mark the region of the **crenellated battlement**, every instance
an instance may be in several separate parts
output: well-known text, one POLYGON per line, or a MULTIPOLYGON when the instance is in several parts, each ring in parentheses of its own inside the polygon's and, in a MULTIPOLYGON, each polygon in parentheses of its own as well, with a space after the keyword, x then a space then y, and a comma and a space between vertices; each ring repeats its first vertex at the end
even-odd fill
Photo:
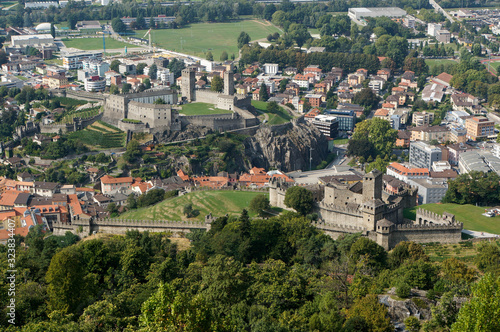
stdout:
POLYGON ((456 221, 454 215, 450 213, 444 212, 443 214, 439 214, 420 208, 418 208, 416 212, 416 223, 419 224, 435 223, 440 224, 444 224, 453 223, 456 221))
POLYGON ((463 223, 457 222, 453 222, 455 223, 445 224, 421 224, 423 225, 415 224, 396 224, 390 227, 395 231, 400 230, 406 230, 404 231, 410 230, 421 231, 419 230, 425 231, 431 229, 436 229, 445 230, 447 229, 452 230, 463 229, 463 223))

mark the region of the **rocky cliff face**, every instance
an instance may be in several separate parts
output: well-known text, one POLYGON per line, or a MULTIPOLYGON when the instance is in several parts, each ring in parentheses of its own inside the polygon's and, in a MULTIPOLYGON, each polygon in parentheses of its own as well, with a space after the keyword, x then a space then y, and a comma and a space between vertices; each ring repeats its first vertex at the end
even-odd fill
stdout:
POLYGON ((327 157, 328 151, 328 145, 326 139, 315 126, 301 119, 280 126, 262 127, 252 136, 244 140, 245 154, 248 158, 252 166, 261 167, 267 169, 273 167, 286 172, 298 170, 309 170, 309 157, 311 152, 313 166, 319 163, 327 157))

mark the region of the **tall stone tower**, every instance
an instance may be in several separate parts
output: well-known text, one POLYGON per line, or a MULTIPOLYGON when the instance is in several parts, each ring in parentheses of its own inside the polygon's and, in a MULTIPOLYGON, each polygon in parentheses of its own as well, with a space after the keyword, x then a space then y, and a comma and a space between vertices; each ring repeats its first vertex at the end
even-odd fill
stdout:
POLYGON ((184 69, 182 70, 181 89, 181 93, 182 97, 186 97, 187 101, 191 102, 195 100, 194 92, 195 86, 195 72, 191 69, 184 69))
POLYGON ((234 73, 231 71, 225 71, 224 74, 224 94, 227 95, 233 95, 234 93, 234 73))
POLYGON ((382 179, 383 173, 375 169, 371 172, 365 175, 363 181, 363 202, 362 206, 363 216, 363 221, 365 228, 369 231, 374 231, 377 221, 381 220, 384 216, 385 204, 382 200, 382 179))
POLYGON ((383 173, 375 169, 369 173, 365 174, 363 180, 363 200, 365 201, 377 199, 381 199, 382 195, 382 179, 383 173))

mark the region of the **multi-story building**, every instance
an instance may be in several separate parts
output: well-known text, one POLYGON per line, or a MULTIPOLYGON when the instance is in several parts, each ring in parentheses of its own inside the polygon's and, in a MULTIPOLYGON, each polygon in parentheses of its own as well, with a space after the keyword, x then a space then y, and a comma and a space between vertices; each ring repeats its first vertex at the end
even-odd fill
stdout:
POLYGON ((430 173, 427 168, 410 168, 396 162, 392 162, 394 163, 389 164, 387 168, 387 175, 390 175, 406 183, 411 179, 423 179, 428 178, 430 173))
POLYGON ((453 142, 460 143, 465 143, 467 140, 467 132, 465 128, 461 126, 452 126, 450 129, 450 136, 449 140, 453 142))
POLYGON ((264 63, 264 73, 270 75, 275 75, 278 73, 279 65, 277 64, 266 63, 265 65, 264 63))
POLYGON ((168 85, 170 85, 169 86, 174 84, 175 78, 174 73, 171 73, 169 69, 167 68, 159 70, 158 70, 157 74, 157 78, 168 85))
POLYGON ((430 112, 431 113, 427 112, 423 111, 424 112, 417 112, 413 113, 412 120, 412 124, 416 126, 417 127, 419 127, 432 124, 434 120, 434 113, 430 112))
MULTIPOLYGON (((144 20, 147 26, 155 25, 159 25, 160 23, 167 24, 173 22, 175 19, 175 17, 167 16, 163 15, 159 15, 156 17, 145 17, 144 20)), ((136 22, 138 20, 134 17, 123 17, 124 18, 121 18, 122 21, 128 28, 132 22, 136 22)))
POLYGON ((484 117, 477 116, 470 118, 465 121, 465 125, 467 133, 468 138, 475 141, 479 138, 485 138, 491 135, 494 135, 494 122, 484 117))
POLYGON ((83 67, 83 61, 88 60, 102 60, 102 51, 82 51, 80 52, 67 52, 62 54, 63 66, 66 69, 78 69, 83 67))
POLYGON ((105 175, 100 179, 101 183, 101 192, 105 195, 115 193, 121 190, 130 191, 132 184, 134 181, 132 177, 123 177, 115 178, 108 175, 105 175))
POLYGON ((64 76, 47 76, 42 78, 42 84, 47 86, 52 89, 57 89, 62 87, 66 85, 68 85, 68 79, 64 76))
POLYGON ((329 138, 334 138, 337 136, 338 130, 339 121, 338 121, 337 117, 328 115, 317 115, 312 122, 313 125, 317 127, 322 134, 329 138))
POLYGON ((343 131, 347 132, 352 131, 354 130, 355 120, 355 115, 353 110, 340 110, 336 109, 338 110, 330 110, 325 112, 328 114, 337 117, 339 123, 338 128, 339 131, 343 131))
POLYGON ((442 158, 442 150, 436 147, 420 141, 421 142, 414 142, 410 143, 410 148, 409 161, 411 165, 422 168, 427 168, 429 171, 432 167, 432 163, 436 161, 440 161, 442 158))
POLYGON ((135 75, 136 73, 136 66, 133 64, 119 64, 119 73, 129 75, 135 75))
POLYGON ((110 64, 106 62, 104 62, 100 60, 91 59, 87 59, 82 61, 82 69, 85 71, 94 72, 99 76, 104 76, 105 72, 109 71, 110 64))
POLYGON ((418 189, 417 200, 419 205, 423 204, 438 203, 442 200, 445 195, 448 188, 447 179, 436 179, 428 178, 426 179, 413 179, 408 181, 408 184, 412 185, 418 189))
POLYGON ((106 79, 101 79, 97 77, 89 77, 91 78, 86 78, 84 81, 84 86, 86 91, 93 92, 104 91, 106 86, 106 79))
POLYGON ((450 130, 444 126, 425 126, 421 127, 418 127, 406 129, 411 132, 411 141, 429 141, 436 140, 439 142, 445 142, 449 140, 450 134, 450 130))
POLYGON ((314 107, 319 107, 321 104, 323 95, 321 94, 307 94, 305 97, 308 101, 311 106, 314 107))

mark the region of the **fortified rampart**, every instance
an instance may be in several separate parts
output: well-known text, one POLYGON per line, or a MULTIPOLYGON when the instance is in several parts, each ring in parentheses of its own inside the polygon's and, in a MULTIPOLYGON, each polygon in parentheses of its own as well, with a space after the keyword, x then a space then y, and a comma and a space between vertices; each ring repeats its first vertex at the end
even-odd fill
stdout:
POLYGON ((93 117, 85 119, 82 119, 78 117, 74 117, 72 123, 62 124, 51 124, 47 125, 41 124, 40 127, 40 133, 59 133, 60 130, 63 133, 73 132, 79 130, 81 130, 97 121, 101 119, 104 113, 99 113, 93 117))
POLYGON ((53 222, 53 235, 63 235, 68 231, 77 234, 91 234, 97 232, 111 234, 124 234, 130 230, 157 232, 187 233, 192 230, 199 229, 209 230, 214 219, 211 215, 206 215, 204 223, 188 221, 160 221, 138 220, 104 219, 99 218, 93 219, 79 219, 71 221, 71 223, 53 222))
MULTIPOLYGON (((361 232, 366 236, 375 241, 387 250, 391 249, 401 241, 413 241, 419 243, 433 242, 456 243, 460 241, 463 224, 455 221, 454 215, 447 213, 441 215, 418 208, 416 221, 409 221, 403 217, 403 209, 415 206, 417 191, 413 188, 409 187, 400 194, 391 196, 391 201, 384 201, 382 189, 382 172, 372 171, 364 176, 362 184, 350 184, 332 183, 322 187, 324 191, 323 199, 314 203, 313 212, 317 212, 319 219, 315 224, 315 226, 334 238, 344 233, 350 233, 361 232)), ((280 179, 275 179, 270 182, 270 205, 286 208, 284 202, 287 189, 294 185, 285 182, 280 179)))

